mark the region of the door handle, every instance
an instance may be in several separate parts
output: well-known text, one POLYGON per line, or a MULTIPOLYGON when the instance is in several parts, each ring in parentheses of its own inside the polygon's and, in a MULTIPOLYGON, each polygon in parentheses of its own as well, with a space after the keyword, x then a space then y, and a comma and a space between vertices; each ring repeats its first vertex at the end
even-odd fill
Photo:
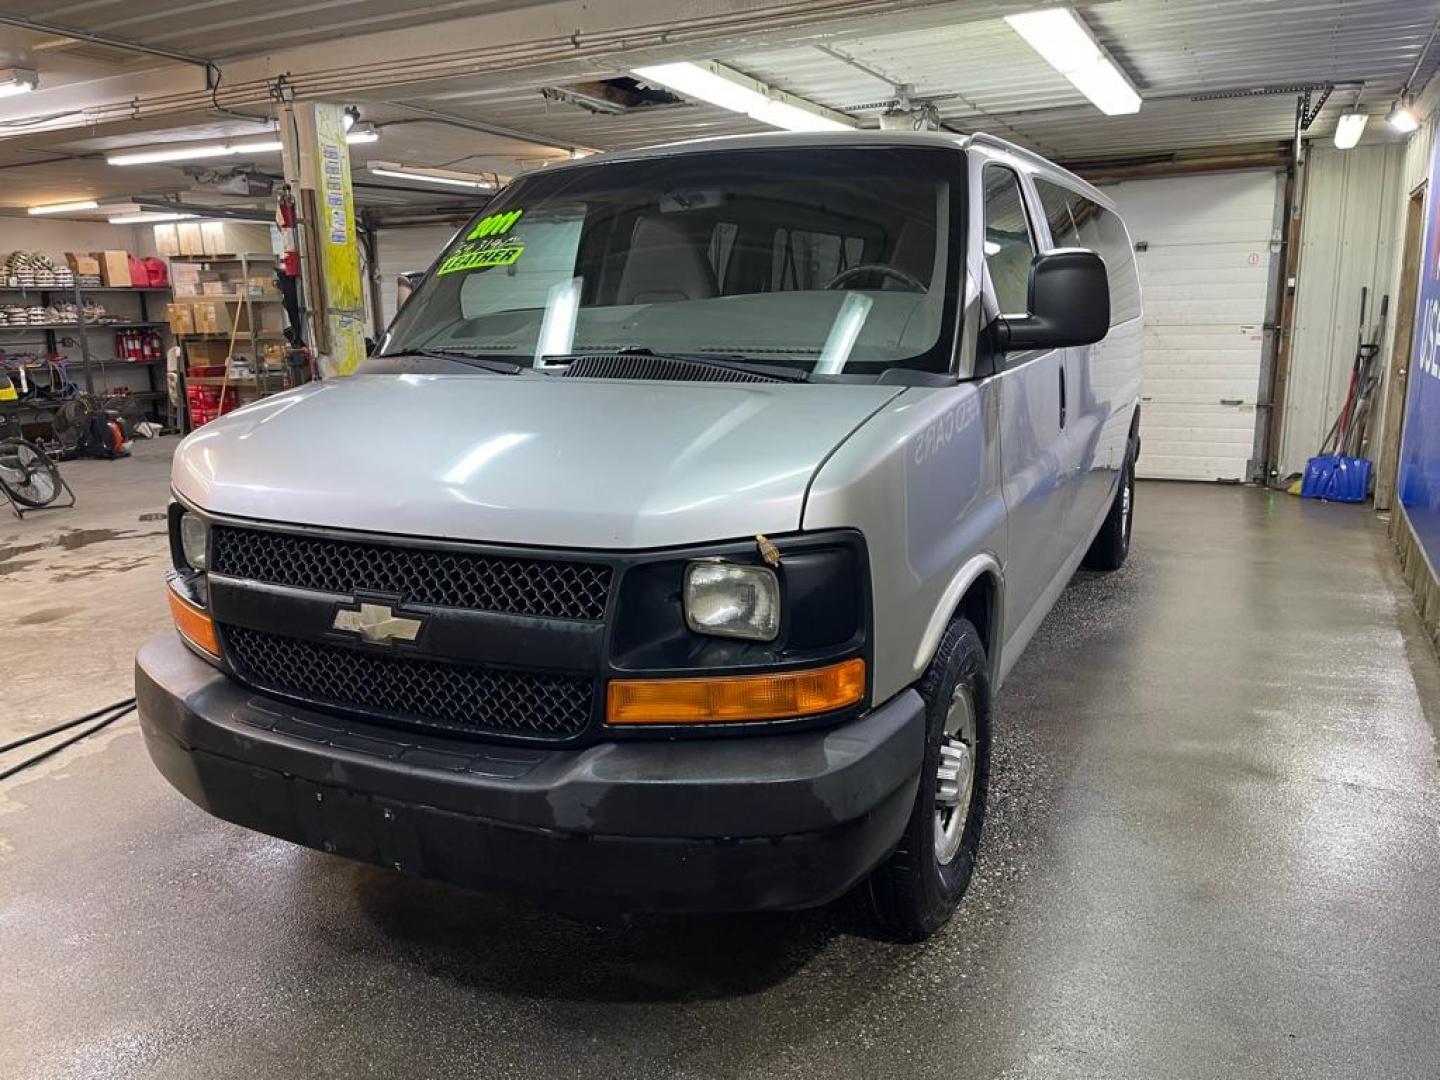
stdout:
POLYGON ((1067 417, 1067 393, 1065 368, 1062 361, 1059 371, 1059 425, 1062 430, 1065 426, 1067 417))

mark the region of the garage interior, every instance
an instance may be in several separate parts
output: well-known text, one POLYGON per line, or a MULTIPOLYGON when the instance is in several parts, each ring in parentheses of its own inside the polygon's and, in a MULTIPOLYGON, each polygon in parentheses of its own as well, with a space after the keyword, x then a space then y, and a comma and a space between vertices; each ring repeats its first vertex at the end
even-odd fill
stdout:
MULTIPOLYGON (((1440 411, 1431 317, 1440 1, 1116 0, 1071 8, 1140 102, 1108 116, 1007 21, 1044 4, 941 0, 722 0, 417 4, 10 4, 0 18, 0 337, 0 437, 22 434, 54 453, 74 505, 0 514, 0 747, 0 851, 0 1077, 458 1076, 869 1077, 1433 1076, 1440 1053, 1439 580, 1440 411), (1143 290, 1145 353, 1133 553, 1117 574, 1077 573, 996 697, 990 807, 974 881, 949 926, 921 946, 873 935, 846 900, 804 913, 586 919, 363 866, 203 815, 155 773, 132 713, 85 735, 32 736, 133 694, 136 647, 173 627, 164 589, 171 456, 181 439, 229 410, 314 379, 344 379, 397 313, 406 286, 511 178, 594 154, 775 127, 662 83, 654 68, 708 63, 804 113, 848 128, 990 133, 1043 155, 1102 188, 1128 223, 1143 290), (1299 497, 1309 461, 1336 448, 1373 468, 1356 501, 1299 497), (346 144, 344 200, 308 156, 346 144), (126 450, 90 452, 95 415, 123 425, 126 450), (319 267, 327 226, 342 233, 345 265, 319 267)), ((390 424, 355 438, 403 440, 417 419, 398 406, 390 424)))

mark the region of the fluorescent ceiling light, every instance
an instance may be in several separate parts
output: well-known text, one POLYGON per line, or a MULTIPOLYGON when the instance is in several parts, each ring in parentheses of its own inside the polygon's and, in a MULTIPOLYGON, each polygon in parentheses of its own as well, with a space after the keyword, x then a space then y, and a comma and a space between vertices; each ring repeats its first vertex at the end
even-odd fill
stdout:
POLYGON ((83 200, 64 203, 28 207, 28 214, 35 215, 57 214, 75 212, 79 212, 98 209, 98 202, 94 200, 83 200))
MULTIPOLYGON (((277 153, 283 148, 279 138, 254 138, 207 144, 189 144, 162 149, 106 155, 109 165, 126 166, 198 160, 254 154, 277 153)), ((380 134, 373 129, 349 132, 346 137, 347 144, 368 144, 377 142, 380 134)))
POLYGON ((1140 111, 1142 100, 1132 83, 1108 56, 1085 23, 1068 8, 1059 7, 1005 16, 1005 21, 1048 63, 1063 75, 1088 99, 1106 115, 1132 114, 1140 111))
POLYGON ((682 62, 635 68, 632 73, 644 82, 662 85, 682 95, 746 115, 760 122, 791 131, 839 131, 855 129, 855 123, 843 114, 770 87, 713 61, 700 63, 682 62))
POLYGON ((159 223, 178 220, 193 219, 199 215, 188 213, 175 213, 159 212, 151 213, 142 212, 108 218, 108 222, 115 225, 159 223))
POLYGON ((1369 118, 1366 112, 1353 108, 1341 114, 1334 133, 1334 144, 1337 149, 1347 150, 1356 146, 1363 134, 1369 118))
POLYGON ((32 69, 12 68, 0 68, 0 97, 6 97, 26 93, 34 90, 38 84, 38 74, 32 69))
POLYGON ((497 186, 493 180, 483 175, 452 170, 428 168, 388 162, 371 162, 366 166, 370 175, 473 189, 493 189, 497 186))
POLYGON ((1417 130, 1420 125, 1420 120, 1412 101, 1404 98, 1397 99, 1387 117, 1387 123, 1396 131, 1403 134, 1408 134, 1417 130))

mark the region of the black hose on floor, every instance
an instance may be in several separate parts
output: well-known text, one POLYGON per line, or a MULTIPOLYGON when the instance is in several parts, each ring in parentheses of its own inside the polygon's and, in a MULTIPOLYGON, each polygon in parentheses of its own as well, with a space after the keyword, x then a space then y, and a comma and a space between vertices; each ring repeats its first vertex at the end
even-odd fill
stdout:
POLYGON ((76 718, 55 725, 0 746, 0 754, 2 754, 77 726, 117 709, 134 705, 136 699, 132 697, 106 706, 76 718))
POLYGON ((6 744, 0 747, 2 753, 73 728, 99 717, 98 722, 65 740, 12 766, 0 771, 0 782, 48 758, 95 733, 131 712, 135 707, 135 698, 129 698, 6 744))

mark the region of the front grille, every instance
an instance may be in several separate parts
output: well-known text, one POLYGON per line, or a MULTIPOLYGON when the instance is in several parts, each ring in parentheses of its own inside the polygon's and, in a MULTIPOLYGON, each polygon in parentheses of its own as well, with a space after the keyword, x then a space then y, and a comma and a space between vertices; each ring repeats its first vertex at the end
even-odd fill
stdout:
POLYGON ((217 573, 268 583, 352 595, 360 591, 400 596, 402 602, 484 611, 596 621, 603 619, 612 577, 611 567, 603 564, 494 556, 481 553, 388 545, 310 535, 217 525, 212 532, 212 569, 217 573))
POLYGON ((223 632, 230 657, 241 679, 257 688, 339 708, 380 714, 383 718, 475 734, 492 733, 560 738, 578 734, 589 724, 595 683, 589 678, 494 669, 402 656, 388 656, 228 625, 223 632))

